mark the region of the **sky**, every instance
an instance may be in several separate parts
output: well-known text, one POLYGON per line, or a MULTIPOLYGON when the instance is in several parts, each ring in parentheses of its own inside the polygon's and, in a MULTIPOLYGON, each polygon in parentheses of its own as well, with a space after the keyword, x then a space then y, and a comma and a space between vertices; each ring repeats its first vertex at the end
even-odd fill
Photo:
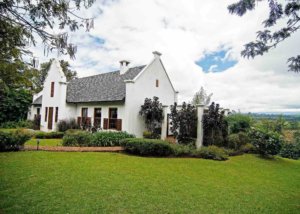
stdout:
MULTIPOLYGON (((78 12, 82 17, 94 17, 94 28, 87 32, 83 29, 69 34, 71 42, 77 45, 78 51, 76 55, 76 60, 71 60, 66 56, 61 56, 57 58, 69 60, 72 67, 82 77, 112 71, 119 69, 119 61, 125 59, 130 61, 131 66, 148 64, 153 58, 152 51, 158 51, 162 53, 162 60, 175 88, 179 93, 179 102, 190 101, 195 93, 203 86, 208 94, 213 93, 212 100, 219 104, 223 107, 243 112, 300 112, 300 74, 288 72, 286 61, 289 57, 298 55, 300 44, 300 32, 296 33, 263 56, 259 56, 254 59, 245 59, 240 56, 243 45, 256 39, 256 31, 262 30, 262 21, 268 17, 268 8, 266 2, 258 2, 256 10, 249 12, 243 17, 228 14, 227 6, 237 0, 225 0, 221 1, 215 0, 174 0, 170 1, 164 0, 97 0, 91 8, 78 12)), ((55 53, 45 56, 41 45, 31 48, 40 62, 46 61, 53 56, 58 57, 55 53)))

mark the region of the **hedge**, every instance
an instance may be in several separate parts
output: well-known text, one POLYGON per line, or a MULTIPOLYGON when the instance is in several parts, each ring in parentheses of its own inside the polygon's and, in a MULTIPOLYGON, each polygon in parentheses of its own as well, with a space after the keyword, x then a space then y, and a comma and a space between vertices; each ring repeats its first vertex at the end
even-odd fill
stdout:
POLYGON ((97 132, 92 135, 92 139, 90 145, 93 146, 105 146, 103 147, 110 146, 120 146, 122 140, 128 138, 134 138, 135 136, 126 132, 105 131, 104 131, 102 132, 97 132))
POLYGON ((167 142, 162 140, 154 139, 133 138, 129 138, 131 139, 126 139, 122 141, 121 145, 124 147, 125 151, 131 154, 133 154, 143 156, 156 156, 160 157, 173 155, 174 151, 171 145, 167 142))
POLYGON ((293 143, 287 143, 283 144, 283 146, 280 152, 280 156, 285 157, 283 158, 298 159, 300 158, 300 142, 295 142, 293 143))
POLYGON ((217 160, 219 161, 223 161, 228 159, 228 155, 225 149, 215 146, 210 146, 206 147, 203 147, 198 150, 195 151, 193 155, 196 157, 207 159, 217 160))
POLYGON ((89 146, 91 141, 92 135, 91 133, 85 131, 79 130, 67 130, 63 138, 62 145, 65 146, 89 146))
POLYGON ((24 144, 25 142, 31 138, 31 134, 27 131, 23 130, 17 130, 13 131, 8 131, 10 132, 4 131, 0 131, 0 151, 16 151, 20 149, 24 144))
POLYGON ((122 140, 128 138, 134 138, 134 135, 130 134, 126 132, 106 131, 94 133, 93 134, 85 131, 79 130, 68 130, 65 134, 63 138, 63 143, 62 141, 63 146, 85 146, 98 147, 119 146, 122 140))
POLYGON ((44 132, 38 131, 40 132, 37 132, 34 134, 35 138, 44 139, 51 139, 56 138, 58 139, 63 138, 64 134, 63 132, 44 132))

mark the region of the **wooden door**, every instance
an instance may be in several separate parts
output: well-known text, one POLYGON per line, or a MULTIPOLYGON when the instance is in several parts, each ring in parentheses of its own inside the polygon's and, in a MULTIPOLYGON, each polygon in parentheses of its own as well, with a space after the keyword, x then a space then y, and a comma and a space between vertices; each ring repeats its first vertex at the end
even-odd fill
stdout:
POLYGON ((48 118, 48 129, 52 129, 53 121, 53 107, 49 107, 48 118))

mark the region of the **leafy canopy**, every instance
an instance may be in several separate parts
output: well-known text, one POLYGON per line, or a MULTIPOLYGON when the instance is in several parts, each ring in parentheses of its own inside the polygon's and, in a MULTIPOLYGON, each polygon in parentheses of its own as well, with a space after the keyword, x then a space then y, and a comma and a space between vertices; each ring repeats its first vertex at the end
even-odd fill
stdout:
POLYGON ((1 44, 1 52, 5 49, 5 54, 16 57, 21 53, 29 54, 28 47, 30 45, 36 45, 36 41, 35 36, 39 36, 44 45, 44 52, 45 54, 55 49, 61 54, 69 54, 71 58, 74 58, 77 49, 76 46, 68 41, 68 32, 62 32, 66 27, 71 31, 75 31, 79 29, 79 27, 85 26, 87 31, 93 27, 93 19, 87 18, 83 18, 77 15, 75 11, 81 8, 88 8, 93 4, 95 0, 40 0, 36 1, 28 0, 2 0, 0 3, 0 8, 1 44), (61 33, 55 34, 49 32, 49 29, 55 29, 56 25, 61 33))
POLYGON ((224 111, 221 111, 219 104, 215 104, 213 101, 209 107, 208 112, 205 112, 203 116, 203 134, 204 132, 203 144, 206 146, 212 145, 223 146, 227 146, 228 125, 226 120, 225 119, 224 111))
POLYGON ((171 106, 171 112, 170 116, 171 122, 171 126, 170 128, 175 137, 181 145, 182 144, 187 144, 194 143, 197 136, 197 110, 195 106, 190 104, 185 104, 187 103, 183 102, 181 107, 178 111, 178 108, 177 103, 173 103, 175 104, 171 106))
MULTIPOLYGON (((279 43, 283 41, 299 30, 300 26, 300 0, 286 0, 285 4, 279 2, 275 0, 268 0, 269 8, 269 15, 267 19, 262 22, 264 29, 257 32, 257 40, 246 44, 244 49, 241 53, 242 56, 248 58, 253 58, 258 55, 262 55, 267 52, 271 49, 276 47, 279 43), (276 25, 281 20, 286 20, 284 27, 280 29, 273 30, 276 25)), ((248 11, 254 10, 258 2, 263 0, 240 0, 236 3, 232 4, 228 6, 228 9, 231 14, 236 14, 242 16, 248 11)), ((295 56, 291 57, 287 60, 289 69, 289 71, 300 72, 300 55, 295 56)))
POLYGON ((207 94, 203 87, 201 87, 199 91, 195 93, 194 98, 193 96, 192 103, 193 105, 202 104, 206 106, 209 105, 211 98, 213 94, 211 92, 208 96, 207 94))
POLYGON ((145 98, 144 104, 141 107, 139 114, 144 118, 146 127, 151 133, 157 136, 157 138, 159 137, 161 128, 161 124, 163 119, 163 108, 162 103, 159 102, 159 98, 155 96, 154 95, 153 99, 149 98, 145 98))

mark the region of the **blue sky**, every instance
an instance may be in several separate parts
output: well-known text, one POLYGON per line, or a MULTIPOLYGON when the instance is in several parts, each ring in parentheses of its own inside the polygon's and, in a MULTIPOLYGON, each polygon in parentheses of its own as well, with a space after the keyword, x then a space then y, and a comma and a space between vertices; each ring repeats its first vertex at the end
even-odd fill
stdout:
MULTIPOLYGON (((131 61, 131 66, 146 64, 152 60, 152 51, 158 51, 162 53, 162 60, 175 88, 179 93, 179 101, 190 101, 197 90, 203 86, 208 93, 213 93, 212 100, 218 103, 223 107, 248 112, 300 111, 299 105, 300 101, 300 94, 299 74, 287 72, 287 65, 286 61, 289 57, 299 55, 300 37, 300 30, 295 34, 264 55, 249 60, 240 57, 240 53, 246 43, 253 41, 256 37, 256 32, 263 29, 262 22, 268 14, 269 8, 268 1, 260 1, 257 8, 242 17, 231 15, 226 8, 231 1, 191 0, 184 2, 180 0, 172 0, 172 4, 168 1, 146 0, 142 1, 134 0, 97 0, 90 9, 83 11, 81 15, 88 18, 94 17, 94 28, 87 32, 83 29, 75 32, 70 32, 70 37, 77 46, 78 50, 74 61, 63 55, 59 57, 69 61, 80 77, 111 71, 119 68, 119 61, 125 59, 131 61)), ((31 51, 42 61, 48 61, 51 56, 44 56, 42 44, 31 51)))
POLYGON ((238 61, 237 60, 233 60, 227 57, 226 54, 227 54, 229 50, 222 50, 220 51, 215 52, 208 54, 207 54, 202 58, 198 60, 195 62, 198 66, 202 67, 203 71, 207 73, 210 72, 221 72, 226 70, 232 67, 237 64, 238 61))

